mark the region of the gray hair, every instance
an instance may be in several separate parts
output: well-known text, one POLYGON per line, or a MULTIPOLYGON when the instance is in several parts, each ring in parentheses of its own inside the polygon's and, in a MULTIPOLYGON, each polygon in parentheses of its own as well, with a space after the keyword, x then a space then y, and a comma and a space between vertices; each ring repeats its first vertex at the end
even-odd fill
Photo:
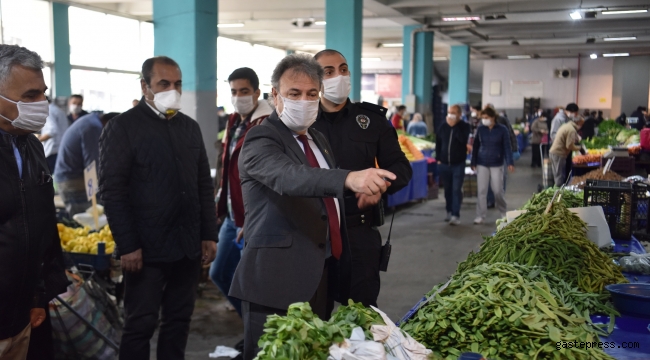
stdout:
POLYGON ((0 44, 0 90, 4 87, 5 83, 9 76, 14 66, 21 66, 35 70, 40 70, 45 66, 41 58, 37 53, 16 45, 10 45, 0 44))
POLYGON ((274 88, 278 91, 280 90, 280 79, 287 71, 291 71, 295 74, 303 74, 307 76, 317 83, 320 89, 323 80, 324 72, 321 66, 312 56, 304 54, 291 54, 282 59, 277 65, 273 72, 271 81, 274 88))

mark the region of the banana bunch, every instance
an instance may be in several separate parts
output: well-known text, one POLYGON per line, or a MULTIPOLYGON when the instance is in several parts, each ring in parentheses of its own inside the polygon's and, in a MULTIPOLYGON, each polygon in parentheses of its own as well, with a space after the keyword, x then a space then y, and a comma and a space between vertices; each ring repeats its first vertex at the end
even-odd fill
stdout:
POLYGON ((105 243, 105 253, 109 254, 113 253, 115 247, 115 243, 110 229, 108 225, 104 227, 98 232, 91 232, 91 227, 75 228, 68 227, 61 223, 57 224, 60 239, 63 250, 67 252, 92 254, 96 255, 98 252, 98 244, 101 242, 105 243))
POLYGON ((416 159, 414 155, 412 153, 409 148, 406 144, 400 142, 400 147, 401 149, 404 153, 409 161, 415 161, 416 159))
POLYGON ((589 155, 598 155, 602 156, 603 155, 609 151, 608 149, 588 149, 587 151, 589 155))

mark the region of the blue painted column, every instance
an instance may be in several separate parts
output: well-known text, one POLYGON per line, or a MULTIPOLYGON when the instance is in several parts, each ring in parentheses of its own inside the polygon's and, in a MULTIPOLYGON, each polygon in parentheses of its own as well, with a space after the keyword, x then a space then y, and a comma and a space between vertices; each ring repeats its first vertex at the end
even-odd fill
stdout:
POLYGON ((53 91, 54 97, 69 97, 71 94, 71 84, 70 71, 71 73, 70 57, 69 24, 68 5, 55 2, 52 2, 52 9, 53 36, 54 40, 53 91))
POLYGON ((216 119, 216 83, 218 20, 218 2, 214 0, 153 0, 154 35, 154 52, 156 56, 164 55, 170 57, 179 63, 183 76, 182 112, 196 120, 200 126, 211 167, 216 166, 216 151, 214 144, 218 131, 218 123, 216 119))
POLYGON ((290 49, 287 49, 286 51, 286 55, 291 55, 295 53, 295 51, 290 49))
POLYGON ((459 45, 457 46, 452 46, 451 51, 449 75, 449 104, 466 104, 469 100, 469 66, 470 56, 469 47, 466 45, 459 45))
POLYGON ((414 56, 413 81, 413 94, 416 98, 415 109, 410 109, 422 113, 431 113, 431 108, 433 65, 433 32, 419 32, 415 34, 415 51, 411 55, 411 40, 413 31, 422 27, 421 25, 404 26, 403 33, 403 56, 402 79, 402 99, 404 104, 407 104, 407 97, 411 92, 411 56, 414 56))
POLYGON ((351 88, 350 99, 353 101, 360 101, 361 81, 362 72, 361 67, 362 33, 363 9, 363 0, 326 0, 326 48, 336 50, 342 53, 346 58, 351 74, 351 88))

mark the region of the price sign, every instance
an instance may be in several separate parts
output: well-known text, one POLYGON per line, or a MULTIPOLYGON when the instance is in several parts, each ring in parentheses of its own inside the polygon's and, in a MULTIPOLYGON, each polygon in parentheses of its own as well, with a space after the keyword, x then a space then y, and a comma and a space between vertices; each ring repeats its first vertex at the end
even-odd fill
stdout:
POLYGON ((85 169, 84 174, 84 178, 86 186, 87 200, 91 201, 93 197, 97 192, 98 182, 97 178, 96 165, 95 161, 94 161, 85 169))

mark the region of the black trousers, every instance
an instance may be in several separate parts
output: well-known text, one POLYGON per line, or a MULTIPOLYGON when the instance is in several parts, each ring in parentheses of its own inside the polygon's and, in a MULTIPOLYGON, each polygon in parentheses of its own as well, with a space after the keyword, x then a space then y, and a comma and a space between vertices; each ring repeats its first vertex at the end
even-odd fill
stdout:
MULTIPOLYGON (((242 301, 242 316, 244 324, 244 351, 243 356, 244 360, 251 360, 255 358, 261 349, 258 346, 258 342, 264 333, 263 330, 268 316, 274 314, 286 317, 287 309, 278 309, 246 301, 242 301)), ((320 319, 329 320, 333 309, 334 301, 329 295, 329 273, 331 270, 331 264, 334 260, 330 258, 326 262, 320 282, 315 294, 309 301, 312 310, 320 319)))
POLYGON ((542 156, 541 152, 543 145, 539 144, 532 144, 531 147, 532 155, 532 159, 531 166, 534 167, 541 167, 542 165, 542 156))
POLYGON ((354 227, 348 227, 347 231, 351 251, 352 267, 352 274, 350 294, 350 298, 356 302, 360 302, 367 307, 371 305, 377 307, 377 300, 380 290, 380 277, 379 270, 381 255, 382 240, 381 235, 376 228, 363 225, 354 227))
POLYGON ((191 317, 194 308, 200 269, 200 259, 191 260, 185 259, 171 263, 145 264, 140 272, 134 273, 124 272, 125 291, 124 304, 126 319, 120 349, 119 360, 148 360, 150 356, 150 341, 160 320, 160 328, 157 345, 157 359, 184 359, 191 317))

